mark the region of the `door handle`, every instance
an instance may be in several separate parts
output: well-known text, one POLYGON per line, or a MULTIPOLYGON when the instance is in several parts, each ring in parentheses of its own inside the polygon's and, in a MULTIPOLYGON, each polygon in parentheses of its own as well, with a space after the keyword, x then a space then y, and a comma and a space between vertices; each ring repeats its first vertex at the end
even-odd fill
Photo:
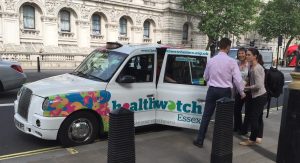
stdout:
POLYGON ((147 98, 154 97, 154 94, 150 94, 146 96, 149 97, 147 98))
POLYGON ((201 102, 205 102, 205 100, 200 98, 198 98, 197 101, 201 103, 201 102))

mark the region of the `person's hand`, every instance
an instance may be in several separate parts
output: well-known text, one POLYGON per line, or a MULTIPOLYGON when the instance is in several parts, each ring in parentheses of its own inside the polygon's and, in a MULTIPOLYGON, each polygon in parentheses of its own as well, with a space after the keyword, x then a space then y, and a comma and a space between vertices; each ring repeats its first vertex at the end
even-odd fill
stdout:
POLYGON ((244 99, 246 96, 247 95, 243 92, 241 95, 241 99, 244 99))
POLYGON ((246 92, 250 90, 250 86, 246 86, 244 89, 245 92, 246 90, 246 92))

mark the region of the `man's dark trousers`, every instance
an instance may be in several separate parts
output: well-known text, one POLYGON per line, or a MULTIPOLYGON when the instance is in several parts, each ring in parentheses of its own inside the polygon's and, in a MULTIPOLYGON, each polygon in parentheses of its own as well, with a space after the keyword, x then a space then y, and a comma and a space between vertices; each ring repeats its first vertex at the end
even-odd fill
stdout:
POLYGON ((205 134, 206 134, 209 123, 213 114, 215 110, 216 105, 216 101, 221 98, 226 97, 230 98, 231 96, 231 88, 222 88, 214 87, 210 86, 207 92, 205 104, 204 111, 200 127, 198 133, 197 140, 196 138, 197 143, 202 144, 205 138, 205 134))

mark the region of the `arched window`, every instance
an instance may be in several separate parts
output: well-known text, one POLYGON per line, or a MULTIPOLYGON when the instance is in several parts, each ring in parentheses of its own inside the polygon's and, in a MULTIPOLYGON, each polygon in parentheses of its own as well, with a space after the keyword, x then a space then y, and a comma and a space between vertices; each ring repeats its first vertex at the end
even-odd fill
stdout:
POLYGON ((186 41, 188 40, 189 27, 187 23, 185 25, 184 23, 183 30, 183 35, 182 39, 186 41))
POLYGON ((101 33, 101 17, 98 15, 94 14, 92 17, 92 34, 95 35, 100 35, 101 33))
POLYGON ((60 21, 61 25, 60 23, 60 28, 62 32, 69 32, 71 31, 70 18, 70 12, 65 10, 61 10, 63 11, 60 11, 60 21))
POLYGON ((127 19, 123 17, 120 19, 119 26, 119 34, 122 35, 126 36, 127 34, 127 19))
POLYGON ((29 5, 25 5, 24 7, 23 5, 23 17, 24 29, 35 29, 35 9, 34 7, 29 5))
POLYGON ((144 24, 144 38, 149 38, 150 36, 150 22, 149 21, 145 21, 144 24))

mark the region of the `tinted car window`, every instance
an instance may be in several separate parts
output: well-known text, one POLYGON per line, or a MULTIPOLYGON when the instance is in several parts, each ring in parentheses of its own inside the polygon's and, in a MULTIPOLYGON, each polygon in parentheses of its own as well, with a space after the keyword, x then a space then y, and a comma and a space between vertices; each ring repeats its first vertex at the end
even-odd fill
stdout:
POLYGON ((236 58, 238 49, 231 49, 228 54, 228 56, 232 57, 234 59, 238 59, 236 58))
POLYGON ((152 54, 148 54, 144 55, 141 55, 133 57, 127 62, 121 73, 119 77, 127 75, 135 77, 137 83, 138 82, 153 82, 154 64, 154 55, 152 54))
POLYGON ((206 57, 196 56, 185 56, 173 55, 169 55, 167 61, 166 70, 165 75, 164 82, 171 83, 167 81, 167 77, 171 78, 176 81, 177 84, 199 85, 205 85, 204 79, 203 78, 205 67, 207 62, 207 58, 206 57))

